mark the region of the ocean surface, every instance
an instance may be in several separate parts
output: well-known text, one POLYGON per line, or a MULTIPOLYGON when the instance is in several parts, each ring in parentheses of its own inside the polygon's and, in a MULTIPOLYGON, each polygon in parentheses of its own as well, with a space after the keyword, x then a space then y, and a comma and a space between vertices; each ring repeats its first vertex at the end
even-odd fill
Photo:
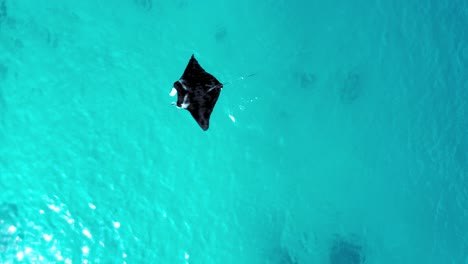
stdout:
POLYGON ((468 0, 353 1, 243 0, 232 1, 148 0, 0 0, 0 263, 112 263, 225 264, 236 263, 307 264, 468 264, 468 0), (187 111, 173 106, 169 91, 182 74, 193 53, 201 65, 225 85, 213 112, 208 132, 202 130, 187 111))

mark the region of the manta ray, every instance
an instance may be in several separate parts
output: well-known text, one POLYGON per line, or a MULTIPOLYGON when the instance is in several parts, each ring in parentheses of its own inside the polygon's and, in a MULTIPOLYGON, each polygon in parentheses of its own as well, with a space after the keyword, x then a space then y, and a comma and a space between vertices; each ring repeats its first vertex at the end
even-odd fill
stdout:
POLYGON ((208 130, 210 122, 210 117, 212 113, 220 94, 223 84, 218 81, 214 76, 204 70, 192 54, 183 74, 173 85, 170 96, 175 96, 177 93, 177 102, 173 103, 179 108, 188 110, 197 123, 204 131, 208 130))

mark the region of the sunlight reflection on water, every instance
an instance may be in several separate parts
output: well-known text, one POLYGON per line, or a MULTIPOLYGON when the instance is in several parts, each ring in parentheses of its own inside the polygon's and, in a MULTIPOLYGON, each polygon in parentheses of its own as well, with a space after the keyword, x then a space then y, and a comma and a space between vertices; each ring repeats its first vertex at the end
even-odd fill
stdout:
MULTIPOLYGON (((115 255, 113 263, 125 263, 127 255, 120 240, 119 228, 122 224, 114 219, 108 219, 95 214, 90 218, 93 222, 80 217, 90 212, 80 211, 74 215, 68 207, 56 197, 52 198, 44 198, 44 209, 22 207, 12 204, 5 204, 0 206, 0 262, 6 264, 19 262, 34 263, 92 263, 99 262, 103 256, 107 244, 116 245, 120 253, 115 255)), ((98 210, 90 202, 89 207, 94 213, 98 210)))

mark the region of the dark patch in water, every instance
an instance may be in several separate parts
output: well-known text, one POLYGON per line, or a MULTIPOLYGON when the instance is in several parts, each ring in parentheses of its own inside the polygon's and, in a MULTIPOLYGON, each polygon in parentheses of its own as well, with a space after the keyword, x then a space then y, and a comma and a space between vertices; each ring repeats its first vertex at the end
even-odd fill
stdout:
POLYGON ((342 103, 346 104, 350 104, 357 100, 361 95, 362 93, 362 82, 361 77, 358 73, 350 72, 346 77, 342 85, 339 89, 339 93, 340 97, 342 103))
POLYGON ((360 264, 364 263, 365 259, 362 250, 362 246, 352 242, 344 239, 338 236, 333 242, 330 249, 329 258, 330 264, 360 264))
POLYGON ((6 0, 0 0, 0 24, 5 20, 8 14, 7 15, 7 11, 6 0))
POLYGON ((315 74, 308 72, 301 72, 299 76, 300 84, 301 88, 306 89, 310 89, 314 87, 317 81, 317 78, 315 74))
POLYGON ((274 116, 275 120, 279 121, 284 122, 290 119, 291 115, 290 114, 287 110, 282 109, 278 109, 277 112, 278 113, 274 116))
POLYGON ((224 41, 227 35, 227 32, 225 27, 218 27, 217 31, 216 29, 215 38, 217 42, 219 42, 224 41))
POLYGON ((188 0, 181 0, 177 1, 177 7, 181 9, 186 8, 188 5, 189 4, 188 0))
POLYGON ((290 253, 287 249, 283 248, 279 248, 274 250, 269 255, 268 262, 266 263, 279 264, 298 264, 297 260, 293 257, 292 257, 290 253))
POLYGON ((16 48, 21 49, 25 46, 24 45, 22 41, 18 39, 15 39, 14 44, 16 48))
POLYGON ((147 11, 151 11, 153 6, 153 0, 133 0, 136 5, 141 7, 145 10, 147 11))
POLYGON ((0 222, 4 221, 7 219, 13 219, 17 217, 18 215, 18 209, 16 204, 10 203, 4 203, 0 205, 0 222))
POLYGON ((58 40, 57 35, 52 33, 49 29, 46 29, 46 40, 47 44, 54 48, 57 48, 58 44, 58 40))

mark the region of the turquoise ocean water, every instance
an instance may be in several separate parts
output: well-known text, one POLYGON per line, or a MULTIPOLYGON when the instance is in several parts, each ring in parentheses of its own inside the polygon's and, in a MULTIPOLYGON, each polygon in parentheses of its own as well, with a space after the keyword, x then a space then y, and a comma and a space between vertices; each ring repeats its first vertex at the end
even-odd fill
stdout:
POLYGON ((468 264, 468 2, 460 0, 422 1, 269 1, 111 0, 79 1, 46 0, 0 0, 0 263, 171 263, 374 264, 417 263, 468 264), (181 75, 192 53, 206 70, 225 83, 256 72, 255 76, 225 86, 213 113, 209 131, 202 131, 187 111, 174 108, 169 92, 181 75))

